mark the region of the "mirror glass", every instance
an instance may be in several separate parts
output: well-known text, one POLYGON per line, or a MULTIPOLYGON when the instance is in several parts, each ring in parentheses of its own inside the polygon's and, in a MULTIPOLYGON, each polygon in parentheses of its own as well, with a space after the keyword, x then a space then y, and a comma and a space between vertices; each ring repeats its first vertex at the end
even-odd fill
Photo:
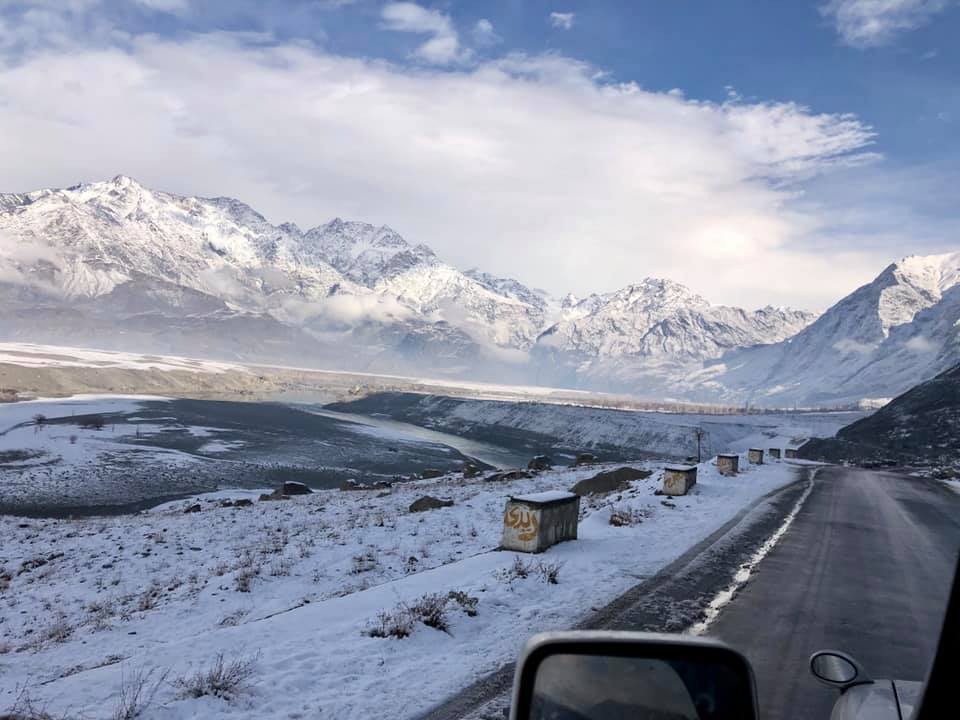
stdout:
POLYGON ((738 667, 706 660, 670 659, 593 655, 557 654, 546 657, 537 668, 529 720, 683 720, 740 720, 753 717, 752 688, 749 677, 738 667))
POLYGON ((819 678, 826 681, 836 683, 847 683, 853 681, 858 675, 856 666, 842 656, 831 653, 821 653, 814 656, 811 662, 811 668, 814 674, 819 678))

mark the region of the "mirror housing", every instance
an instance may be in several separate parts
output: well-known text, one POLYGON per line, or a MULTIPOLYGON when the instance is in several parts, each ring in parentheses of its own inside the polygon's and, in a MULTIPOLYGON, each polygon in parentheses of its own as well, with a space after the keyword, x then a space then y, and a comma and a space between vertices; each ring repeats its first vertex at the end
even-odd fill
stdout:
POLYGON ((809 661, 810 673, 822 684, 838 689, 842 692, 852 686, 874 682, 860 663, 851 656, 843 652, 832 650, 822 650, 812 654, 809 661))
POLYGON ((568 631, 535 635, 526 644, 516 666, 510 714, 511 720, 544 720, 549 717, 575 718, 579 720, 613 720, 620 717, 687 718, 706 720, 758 720, 758 710, 755 683, 751 667, 743 655, 718 641, 690 636, 612 631, 568 631))

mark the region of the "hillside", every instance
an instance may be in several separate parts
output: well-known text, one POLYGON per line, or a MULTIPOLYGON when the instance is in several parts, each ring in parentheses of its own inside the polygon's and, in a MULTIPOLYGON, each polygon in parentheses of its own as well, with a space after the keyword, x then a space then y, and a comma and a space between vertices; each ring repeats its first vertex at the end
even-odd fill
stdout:
POLYGON ((960 430, 960 365, 956 365, 934 378, 913 388, 873 414, 839 430, 834 439, 813 439, 803 447, 801 453, 804 457, 816 459, 861 461, 887 459, 905 463, 934 463, 960 460, 960 443, 957 438, 960 430))

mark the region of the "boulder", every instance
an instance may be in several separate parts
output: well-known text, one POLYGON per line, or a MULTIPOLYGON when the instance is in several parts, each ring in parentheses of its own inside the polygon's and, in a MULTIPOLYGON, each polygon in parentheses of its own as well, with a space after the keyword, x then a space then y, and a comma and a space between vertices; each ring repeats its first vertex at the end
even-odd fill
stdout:
POLYGON ((234 501, 233 506, 236 507, 241 507, 252 506, 253 502, 250 498, 242 498, 234 501))
POLYGON ((597 462, 596 456, 590 453, 579 453, 575 458, 572 466, 577 466, 593 464, 597 462))
POLYGON ((305 483, 294 481, 284 481, 280 490, 280 493, 284 495, 301 495, 310 494, 313 492, 305 483))
POLYGON ((427 479, 431 479, 441 477, 446 473, 438 469, 432 468, 428 468, 423 470, 420 474, 422 478, 427 479))
POLYGON ((473 463, 467 462, 463 466, 462 472, 464 478, 473 478, 479 475, 481 472, 480 468, 473 463))
POLYGON ((424 496, 413 502, 409 507, 409 512, 413 513, 426 511, 440 508, 454 506, 453 500, 445 500, 430 496, 424 496))
POLYGON ((536 472, 548 470, 553 467, 553 461, 549 456, 543 455, 538 455, 529 461, 527 468, 528 470, 536 472))
POLYGON ((509 470, 507 471, 496 472, 484 478, 485 482, 511 481, 533 477, 531 473, 523 470, 509 470))
POLYGON ((259 496, 259 500, 262 501, 287 500, 290 496, 285 495, 278 491, 275 491, 271 493, 264 493, 259 496))
POLYGON ((193 513, 200 512, 202 508, 199 503, 195 503, 185 508, 184 513, 193 513))
POLYGON ((594 494, 603 494, 620 491, 626 488, 630 481, 649 477, 653 472, 646 470, 641 470, 630 467, 622 467, 617 469, 599 473, 593 477, 579 481, 571 488, 571 492, 582 496, 594 494))

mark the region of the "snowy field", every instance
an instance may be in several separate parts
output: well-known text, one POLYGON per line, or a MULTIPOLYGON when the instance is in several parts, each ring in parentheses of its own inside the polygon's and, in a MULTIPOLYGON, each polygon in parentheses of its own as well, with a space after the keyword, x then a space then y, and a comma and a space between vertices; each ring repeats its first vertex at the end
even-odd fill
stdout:
POLYGON ((397 427, 375 427, 340 418, 324 417, 279 404, 172 399, 159 397, 78 395, 73 397, 0 404, 0 512, 26 510, 35 514, 47 508, 64 512, 88 508, 125 506, 228 486, 262 487, 293 476, 317 487, 335 487, 347 477, 367 483, 434 468, 446 471, 458 468, 467 457, 434 438, 424 439, 397 427))
POLYGON ((176 370, 207 373, 223 373, 228 371, 249 372, 246 367, 235 364, 173 356, 165 356, 104 350, 25 343, 3 342, 0 346, 0 362, 27 367, 90 368, 110 369, 172 371, 176 370))
POLYGON ((256 491, 222 491, 130 516, 72 520, 0 519, 0 712, 13 706, 41 708, 58 718, 111 718, 141 682, 150 701, 140 717, 162 720, 198 717, 301 718, 406 718, 419 714, 515 656, 524 639, 536 631, 565 628, 660 569, 765 494, 796 479, 788 463, 747 466, 741 475, 725 479, 707 462, 691 495, 666 501, 653 493, 661 484, 661 470, 618 493, 582 502, 579 538, 534 556, 498 551, 505 499, 510 495, 564 489, 613 465, 556 470, 508 483, 451 476, 396 485, 389 491, 324 491, 277 501, 258 501, 256 491), (200 682, 219 657, 239 678, 237 684, 200 682), (412 514, 408 506, 424 493, 454 501, 453 506, 412 514), (371 637, 385 611, 400 629, 409 622, 409 637, 371 637), (254 501, 248 506, 223 506, 240 498, 254 501), (623 524, 610 524, 614 512, 623 524))
POLYGON ((480 439, 501 438, 529 439, 533 444, 547 442, 554 448, 594 450, 633 458, 643 454, 679 458, 697 454, 697 429, 703 430, 702 451, 705 457, 724 452, 745 452, 749 447, 797 446, 810 437, 832 437, 842 427, 863 417, 863 412, 714 414, 647 412, 531 402, 508 402, 405 393, 379 393, 356 401, 334 404, 329 407, 346 412, 385 416, 449 433, 480 439))
MULTIPOLYGON (((199 462, 199 458, 171 449, 144 444, 132 444, 131 440, 144 439, 160 432, 162 426, 152 423, 116 426, 116 417, 131 417, 146 402, 167 401, 154 396, 112 396, 79 395, 60 400, 41 399, 0 405, 0 504, 9 505, 19 498, 55 493, 62 504, 82 504, 89 501, 106 503, 117 498, 110 482, 102 488, 97 480, 110 474, 116 476, 116 483, 129 483, 129 475, 135 466, 149 467, 158 474, 169 473, 174 477, 188 465, 199 462)), ((181 488, 172 482, 169 493, 188 488, 181 488)))

